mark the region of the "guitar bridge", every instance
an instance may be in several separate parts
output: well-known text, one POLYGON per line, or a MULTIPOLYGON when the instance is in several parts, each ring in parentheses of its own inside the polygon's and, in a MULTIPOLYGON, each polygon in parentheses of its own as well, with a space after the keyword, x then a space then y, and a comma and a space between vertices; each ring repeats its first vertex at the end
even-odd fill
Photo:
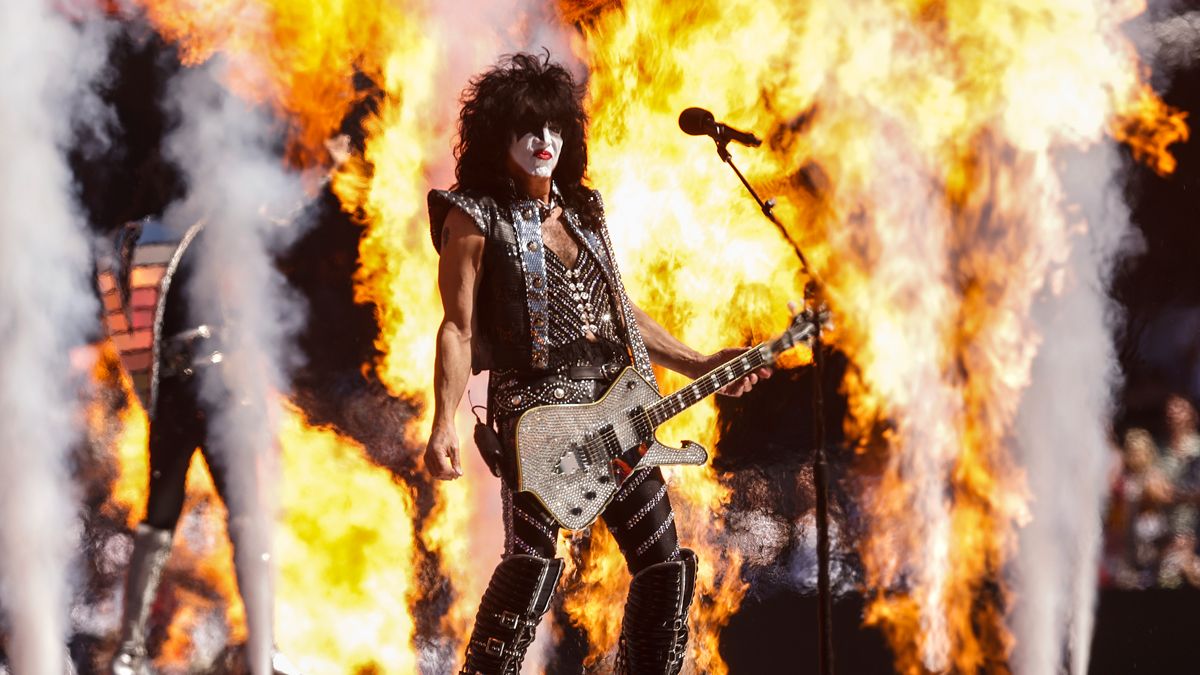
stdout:
POLYGON ((561 454, 557 463, 554 469, 554 473, 560 475, 572 474, 580 471, 586 469, 586 463, 581 454, 579 446, 573 443, 561 454))

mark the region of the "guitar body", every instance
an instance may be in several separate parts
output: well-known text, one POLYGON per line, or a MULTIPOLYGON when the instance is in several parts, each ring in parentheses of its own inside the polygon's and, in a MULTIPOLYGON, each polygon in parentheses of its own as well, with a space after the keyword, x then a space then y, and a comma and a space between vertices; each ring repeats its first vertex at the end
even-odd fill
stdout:
POLYGON ((758 368, 770 365, 777 355, 812 336, 823 315, 809 310, 794 316, 787 330, 775 340, 752 347, 736 358, 726 362, 667 397, 661 397, 657 389, 632 368, 626 368, 597 402, 543 406, 528 410, 518 419, 515 439, 518 489, 533 494, 563 527, 573 530, 585 529, 603 512, 622 484, 634 471, 655 466, 706 463, 708 453, 699 445, 685 441, 683 448, 671 448, 658 442, 654 432, 660 424, 758 368))
POLYGON ((518 490, 531 492, 563 527, 573 530, 584 529, 596 520, 632 471, 659 465, 682 464, 700 465, 707 461, 707 452, 697 444, 685 441, 683 448, 672 448, 658 442, 644 411, 662 399, 657 390, 632 368, 626 368, 600 399, 592 403, 542 406, 528 410, 517 420, 516 439, 518 490))

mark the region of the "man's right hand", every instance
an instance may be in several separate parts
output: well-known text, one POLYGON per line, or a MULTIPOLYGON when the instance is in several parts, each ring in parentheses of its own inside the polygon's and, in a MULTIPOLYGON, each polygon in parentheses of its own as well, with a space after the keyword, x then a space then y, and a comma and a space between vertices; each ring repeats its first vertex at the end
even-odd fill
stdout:
POLYGON ((452 425, 443 425, 435 424, 427 445, 424 459, 427 470, 436 478, 444 480, 452 480, 462 476, 462 472, 459 457, 459 443, 457 435, 452 425))

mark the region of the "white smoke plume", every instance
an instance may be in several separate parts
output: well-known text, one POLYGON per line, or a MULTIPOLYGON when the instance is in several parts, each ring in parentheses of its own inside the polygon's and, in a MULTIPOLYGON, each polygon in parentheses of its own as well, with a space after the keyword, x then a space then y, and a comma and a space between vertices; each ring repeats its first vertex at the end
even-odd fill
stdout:
POLYGON ((0 7, 0 128, 4 160, 0 165, 0 343, 5 349, 0 370, 0 501, 0 600, 7 618, 9 639, 6 648, 14 672, 33 675, 63 673, 75 498, 66 464, 68 452, 79 439, 78 392, 83 373, 71 367, 70 350, 83 346, 96 323, 97 309, 89 278, 90 252, 64 151, 71 141, 72 123, 97 109, 87 89, 106 61, 105 23, 85 7, 51 0, 6 0, 0 7))
MULTIPOLYGON (((1068 158, 1061 173, 1067 198, 1078 207, 1087 227, 1076 231, 1069 259, 1059 273, 1059 285, 1043 293, 1033 310, 1041 342, 1017 422, 1016 441, 1032 494, 1032 521, 1021 531, 1019 552, 1012 571, 1020 590, 1012 618, 1017 644, 1013 659, 1014 672, 1024 675, 1048 675, 1066 670, 1078 675, 1088 672, 1096 607, 1099 566, 1103 533, 1101 518, 1108 495, 1108 473, 1115 460, 1107 433, 1113 405, 1112 393, 1120 386, 1113 337, 1123 318, 1107 292, 1117 256, 1134 248, 1128 208, 1120 199, 1121 158, 1111 143, 1068 158)), ((1128 30, 1160 77, 1170 78, 1175 71, 1200 64, 1200 12, 1173 13, 1172 2, 1158 2, 1128 30)))
POLYGON ((274 257, 297 237, 304 225, 295 218, 305 199, 299 176, 284 168, 277 144, 282 140, 278 128, 263 111, 251 108, 216 82, 222 61, 183 74, 173 84, 170 103, 178 110, 182 124, 167 140, 167 153, 184 171, 188 196, 167 211, 166 221, 181 231, 202 220, 206 225, 194 244, 194 269, 187 295, 193 322, 220 326, 215 332, 222 359, 220 364, 199 369, 202 398, 209 411, 207 444, 225 471, 230 522, 240 592, 246 605, 248 636, 247 652, 254 674, 269 673, 273 639, 273 597, 269 558, 278 474, 275 457, 278 394, 288 391, 288 373, 299 357, 290 340, 303 324, 304 308, 274 265, 274 257))
POLYGON ((1131 20, 1126 27, 1126 32, 1137 46, 1145 61, 1156 67, 1156 79, 1170 78, 1177 70, 1192 68, 1200 64, 1200 10, 1181 0, 1149 0, 1145 12, 1131 20))
POLYGON ((1156 55, 1160 64, 1170 69, 1181 68, 1189 68, 1200 62, 1200 11, 1194 11, 1168 18, 1151 26, 1151 33, 1156 44, 1156 55))
POLYGON ((1102 531, 1101 518, 1107 494, 1107 474, 1112 457, 1106 432, 1112 410, 1112 392, 1119 383, 1113 340, 1117 309, 1106 293, 1115 258, 1129 231, 1128 212, 1114 184, 1120 160, 1114 147, 1105 144, 1069 161, 1062 173, 1068 196, 1079 205, 1088 227, 1076 231, 1070 258, 1059 272, 1059 286, 1046 289, 1034 307, 1034 318, 1042 338, 1029 387, 1023 399, 1017 423, 1016 440, 1032 494, 1032 521, 1022 530, 1014 572, 1020 590, 1013 617, 1017 641, 1013 671, 1027 675, 1057 674, 1067 655, 1071 673, 1086 674, 1091 645, 1102 531))

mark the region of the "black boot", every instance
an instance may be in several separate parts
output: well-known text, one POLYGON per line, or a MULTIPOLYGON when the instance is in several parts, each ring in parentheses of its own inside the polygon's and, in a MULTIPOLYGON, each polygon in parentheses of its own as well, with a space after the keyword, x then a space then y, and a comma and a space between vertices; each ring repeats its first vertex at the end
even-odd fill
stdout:
POLYGON ((466 655, 461 675, 517 675, 526 652, 534 638, 536 627, 547 610, 563 568, 563 560, 555 559, 551 560, 527 555, 510 555, 498 565, 482 598, 466 655))
POLYGON ((173 534, 172 530, 161 530, 142 523, 137 527, 125 589, 120 644, 108 671, 113 675, 147 675, 150 671, 149 658, 146 647, 147 624, 151 608, 159 586, 162 572, 171 548, 173 534))
POLYGON ((658 563, 639 572, 632 580, 624 614, 616 670, 620 675, 677 675, 682 668, 688 639, 688 613, 694 592, 697 560, 692 550, 680 549, 680 560, 658 563))

